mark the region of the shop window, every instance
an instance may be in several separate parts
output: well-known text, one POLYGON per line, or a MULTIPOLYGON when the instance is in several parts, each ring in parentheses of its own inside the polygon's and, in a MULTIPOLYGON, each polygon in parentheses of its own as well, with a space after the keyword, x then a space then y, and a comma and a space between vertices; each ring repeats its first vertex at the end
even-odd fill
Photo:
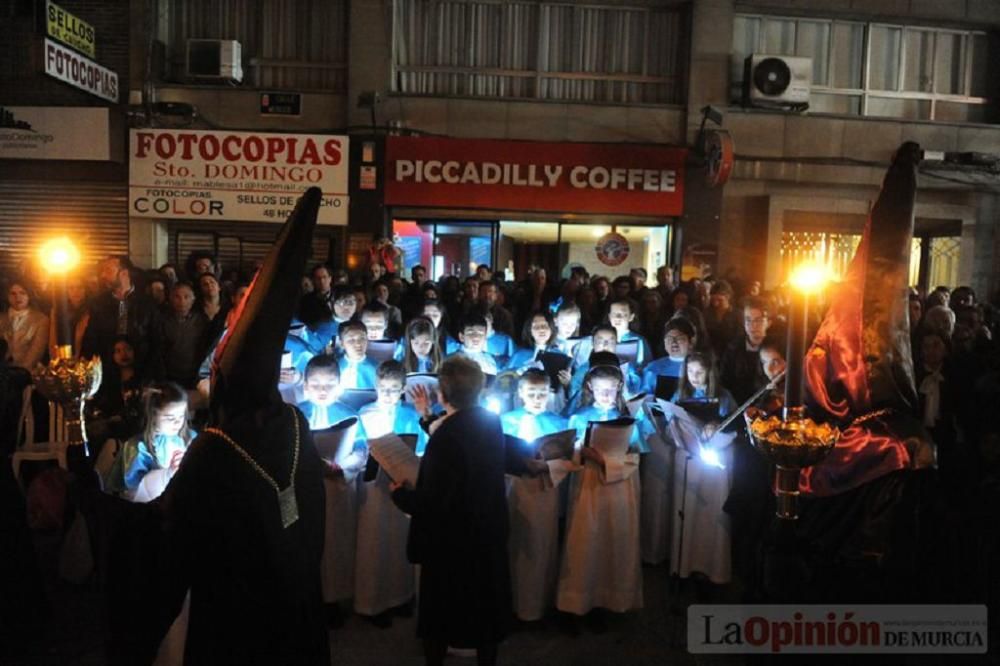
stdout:
MULTIPOLYGON (((830 233, 818 231, 785 231, 782 235, 781 258, 781 281, 783 282, 794 267, 803 262, 818 263, 827 267, 831 275, 838 280, 845 276, 862 238, 861 234, 837 233, 830 233)), ((920 259, 922 246, 920 238, 912 238, 909 272, 909 285, 916 286, 919 282, 920 259)))
POLYGON ((511 98, 616 103, 682 103, 686 62, 688 23, 686 11, 677 7, 584 5, 559 2, 499 2, 483 0, 395 0, 393 7, 393 91, 405 94, 511 98))
POLYGON ((166 44, 171 79, 184 80, 186 40, 195 38, 235 40, 241 43, 246 85, 264 88, 346 93, 347 70, 347 3, 343 0, 296 0, 292 2, 280 0, 159 0, 159 38, 166 44))
POLYGON ((929 250, 930 254, 927 285, 931 288, 941 285, 953 288, 959 285, 959 266, 961 239, 958 235, 951 237, 935 237, 929 238, 929 250))
POLYGON ((804 56, 813 58, 811 111, 924 120, 983 122, 989 119, 996 84, 988 75, 997 51, 994 38, 983 32, 873 23, 740 14, 735 17, 731 66, 732 100, 739 100, 741 96, 744 58, 751 53, 804 56))

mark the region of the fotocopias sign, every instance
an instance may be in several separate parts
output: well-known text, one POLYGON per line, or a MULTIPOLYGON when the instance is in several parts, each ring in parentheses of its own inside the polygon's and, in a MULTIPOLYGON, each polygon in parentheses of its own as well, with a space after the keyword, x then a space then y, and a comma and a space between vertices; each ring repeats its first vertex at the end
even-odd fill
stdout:
POLYGON ((675 216, 682 214, 685 149, 659 146, 587 143, 549 143, 545 142, 409 137, 389 137, 386 149, 386 204, 393 205, 462 207, 513 210, 675 216))
POLYGON ((283 222, 294 207, 300 194, 312 186, 320 187, 324 193, 318 220, 319 224, 346 225, 348 201, 347 162, 349 154, 347 136, 187 130, 153 130, 133 129, 130 142, 130 213, 137 217, 283 222))

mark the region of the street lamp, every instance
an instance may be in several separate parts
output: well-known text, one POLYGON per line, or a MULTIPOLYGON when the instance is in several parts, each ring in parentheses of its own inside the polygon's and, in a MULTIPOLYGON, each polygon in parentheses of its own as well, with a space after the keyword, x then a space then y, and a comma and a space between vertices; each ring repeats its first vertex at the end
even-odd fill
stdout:
POLYGON ((795 520, 798 516, 799 475, 802 468, 814 465, 823 459, 832 449, 841 434, 837 428, 828 424, 820 424, 807 417, 803 403, 804 365, 808 336, 809 307, 811 298, 821 292, 828 281, 829 273, 824 267, 814 264, 803 264, 794 269, 789 279, 792 289, 789 312, 789 336, 787 348, 784 405, 781 418, 762 414, 748 421, 748 431, 754 446, 778 468, 775 480, 776 512, 780 519, 795 520))
POLYGON ((67 237, 50 239, 42 245, 39 251, 41 266, 55 278, 54 312, 56 336, 56 352, 47 366, 39 365, 32 371, 35 387, 49 402, 61 404, 65 414, 65 442, 69 445, 82 445, 83 455, 87 455, 83 410, 84 402, 95 394, 101 383, 102 369, 100 358, 95 356, 89 360, 75 357, 72 345, 67 289, 67 275, 80 263, 80 252, 67 237))

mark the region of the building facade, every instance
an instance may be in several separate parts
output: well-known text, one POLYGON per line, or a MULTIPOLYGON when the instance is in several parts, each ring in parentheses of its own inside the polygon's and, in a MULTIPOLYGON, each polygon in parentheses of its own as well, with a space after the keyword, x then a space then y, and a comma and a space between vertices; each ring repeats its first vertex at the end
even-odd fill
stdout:
MULTIPOLYGON (((136 127, 349 136, 349 208, 345 226, 322 226, 314 256, 355 267, 372 233, 396 234, 409 261, 430 262, 432 271, 465 275, 474 263, 492 263, 519 278, 532 264, 558 268, 570 261, 612 274, 631 266, 677 265, 684 276, 735 273, 775 287, 791 262, 808 255, 842 270, 856 244, 892 153, 906 139, 947 154, 980 153, 921 169, 911 273, 914 285, 971 284, 983 299, 1000 288, 997 180, 989 156, 1000 156, 1000 109, 995 75, 1000 6, 988 0, 937 2, 918 0, 693 0, 633 0, 496 2, 492 0, 161 0, 129 3, 117 34, 128 36, 128 61, 118 65, 123 91, 117 111, 136 127), (591 171, 616 151, 655 153, 631 168, 659 172, 683 152, 673 202, 653 211, 640 202, 652 184, 637 179, 629 190, 626 162, 603 165, 626 170, 620 195, 612 206, 590 205, 585 197, 510 196, 481 182, 425 184, 439 199, 415 199, 397 186, 398 164, 419 161, 430 143, 446 140, 454 162, 501 163, 531 141, 521 165, 541 168, 600 143, 609 153, 602 158, 576 160, 591 171), (809 59, 809 109, 748 107, 742 103, 745 58, 759 55, 809 59), (706 127, 728 131, 736 148, 732 174, 724 185, 705 184, 705 159, 696 151, 705 106, 721 111, 706 127), (191 76, 190 39, 239 41, 242 81, 191 76), (624 236, 630 251, 618 268, 598 260, 600 239, 624 236), (288 114, 263 103, 297 93, 288 114)), ((262 220, 146 218, 132 210, 125 230, 133 256, 149 266, 182 257, 193 249, 213 249, 231 263, 249 261, 265 252, 275 226, 262 220)), ((4 77, 0 104, 25 103, 4 77)), ((62 5, 86 19, 93 3, 65 1, 62 5)), ((14 28, 39 38, 38 27, 22 22, 14 28)))

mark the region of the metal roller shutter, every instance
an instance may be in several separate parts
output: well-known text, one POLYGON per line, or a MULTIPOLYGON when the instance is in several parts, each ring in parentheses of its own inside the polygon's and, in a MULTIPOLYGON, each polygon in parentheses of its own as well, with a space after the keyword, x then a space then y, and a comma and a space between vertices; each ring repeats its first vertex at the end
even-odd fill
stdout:
POLYGON ((80 246, 84 262, 95 262, 109 254, 128 254, 128 196, 127 185, 123 183, 78 183, 62 181, 8 181, 0 183, 0 270, 12 270, 33 254, 44 239, 57 235, 67 235, 80 246))
MULTIPOLYGON (((253 262, 264 258, 273 244, 282 225, 267 223, 239 222, 212 222, 209 227, 205 222, 191 221, 169 221, 168 226, 168 260, 182 269, 191 252, 209 252, 217 257, 223 271, 235 268, 246 274, 252 269, 253 262)), ((310 262, 330 261, 337 262, 343 243, 343 227, 319 226, 314 233, 310 262)))

